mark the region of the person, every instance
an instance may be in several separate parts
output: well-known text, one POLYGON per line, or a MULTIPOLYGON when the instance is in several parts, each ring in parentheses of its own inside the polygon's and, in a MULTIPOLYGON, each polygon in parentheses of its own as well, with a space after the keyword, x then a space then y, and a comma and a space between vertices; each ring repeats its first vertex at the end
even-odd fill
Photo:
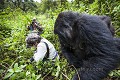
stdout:
POLYGON ((43 33, 43 29, 40 23, 37 22, 36 18, 33 18, 32 23, 28 26, 27 27, 28 30, 32 32, 34 31, 34 32, 38 33, 38 35, 42 34, 43 33))
POLYGON ((35 47, 37 49, 34 54, 32 58, 30 60, 31 62, 34 61, 38 62, 39 61, 51 60, 55 61, 56 58, 60 59, 59 58, 59 56, 56 50, 51 42, 50 42, 46 39, 41 37, 35 33, 32 33, 28 34, 28 35, 26 39, 27 46, 28 48, 33 47, 35 47))

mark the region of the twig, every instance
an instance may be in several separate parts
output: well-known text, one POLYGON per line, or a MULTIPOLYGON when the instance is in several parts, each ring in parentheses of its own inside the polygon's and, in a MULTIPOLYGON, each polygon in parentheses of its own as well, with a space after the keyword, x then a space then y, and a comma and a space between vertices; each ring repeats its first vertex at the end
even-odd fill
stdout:
POLYGON ((80 80, 80 78, 79 74, 77 70, 74 66, 75 65, 70 65, 72 66, 73 66, 73 67, 76 71, 78 78, 78 80, 80 80))
POLYGON ((8 69, 8 67, 7 67, 1 63, 0 65, 6 69, 8 69))
POLYGON ((70 80, 66 75, 61 72, 63 75, 64 76, 69 80, 70 80))
POLYGON ((49 75, 50 72, 52 71, 52 70, 48 72, 48 74, 46 74, 43 78, 43 79, 48 75, 49 75))
POLYGON ((19 58, 18 56, 14 62, 13 62, 9 68, 13 68, 12 67, 17 60, 23 56, 19 56, 19 58))
POLYGON ((7 67, 1 63, 0 66, 4 67, 5 69, 5 71, 1 73, 3 74, 0 76, 1 78, 1 80, 3 80, 3 78, 8 69, 8 67, 7 67))
POLYGON ((2 61, 1 64, 4 64, 8 66, 8 67, 11 66, 7 63, 2 61))
POLYGON ((12 66, 8 66, 10 67, 5 71, 5 76, 7 73, 9 68, 13 68, 12 67, 17 60, 23 56, 19 56, 21 57, 17 57, 15 61, 10 65, 12 66))

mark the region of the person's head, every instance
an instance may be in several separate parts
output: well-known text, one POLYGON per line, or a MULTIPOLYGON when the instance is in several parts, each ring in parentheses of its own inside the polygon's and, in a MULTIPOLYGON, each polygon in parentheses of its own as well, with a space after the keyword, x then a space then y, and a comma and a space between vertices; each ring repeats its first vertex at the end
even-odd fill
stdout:
POLYGON ((36 22, 37 19, 34 17, 32 20, 32 22, 36 22))
POLYGON ((38 43, 40 43, 41 38, 38 34, 34 33, 32 33, 28 34, 28 36, 26 38, 26 44, 27 48, 29 48, 33 46, 35 46, 36 47, 38 43))
POLYGON ((32 26, 35 28, 41 25, 38 23, 36 18, 33 18, 32 21, 32 26))

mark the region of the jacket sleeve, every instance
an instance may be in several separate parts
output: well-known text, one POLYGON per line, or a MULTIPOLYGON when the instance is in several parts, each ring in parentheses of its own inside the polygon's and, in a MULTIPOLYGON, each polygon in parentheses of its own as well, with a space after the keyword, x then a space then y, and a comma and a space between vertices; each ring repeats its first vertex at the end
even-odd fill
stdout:
POLYGON ((36 62, 40 60, 42 61, 45 56, 45 55, 47 51, 47 49, 44 43, 39 43, 37 47, 37 51, 34 55, 33 57, 36 62))

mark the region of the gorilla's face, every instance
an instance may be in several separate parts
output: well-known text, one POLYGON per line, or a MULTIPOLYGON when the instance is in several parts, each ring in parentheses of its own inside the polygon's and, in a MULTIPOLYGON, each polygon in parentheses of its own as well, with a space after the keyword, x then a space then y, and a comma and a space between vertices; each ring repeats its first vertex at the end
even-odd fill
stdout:
POLYGON ((73 14, 69 13, 69 14, 64 13, 60 13, 57 18, 54 26, 54 33, 58 35, 61 42, 66 44, 69 45, 71 44, 73 40, 72 36, 73 32, 72 26, 74 25, 74 21, 76 17, 74 15, 76 14, 71 13, 73 14), (71 42, 70 43, 70 41, 71 41, 71 42))
POLYGON ((61 12, 58 16, 55 23, 54 28, 54 33, 57 34, 58 34, 60 40, 66 44, 71 44, 73 40, 73 26, 76 19, 78 18, 79 14, 75 12, 67 11, 69 12, 61 12))
POLYGON ((72 39, 72 28, 69 23, 64 20, 59 18, 60 19, 56 20, 54 32, 56 34, 58 34, 59 38, 65 41, 66 42, 67 42, 72 39))

